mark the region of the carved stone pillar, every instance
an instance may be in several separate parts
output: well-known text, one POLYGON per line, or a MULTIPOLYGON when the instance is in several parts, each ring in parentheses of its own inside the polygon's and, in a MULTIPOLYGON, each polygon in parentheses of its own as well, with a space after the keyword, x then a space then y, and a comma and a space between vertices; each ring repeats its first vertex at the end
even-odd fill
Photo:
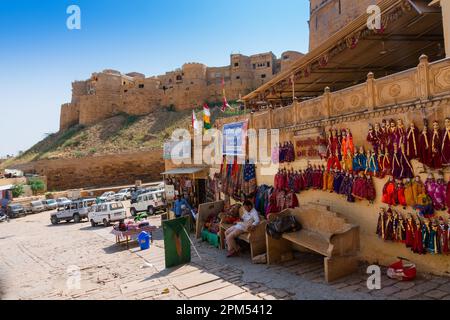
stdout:
POLYGON ((429 75, 429 63, 427 55, 423 55, 419 58, 420 62, 418 66, 418 71, 419 91, 419 96, 421 100, 428 100, 430 96, 429 75))
POLYGON ((367 100, 368 105, 367 106, 369 111, 373 111, 376 105, 375 92, 375 83, 374 74, 371 72, 369 72, 367 76, 367 83, 366 81, 367 89, 367 100))
POLYGON ((330 118, 331 114, 331 98, 330 89, 327 85, 327 87, 325 87, 323 96, 322 97, 322 105, 325 111, 326 118, 330 118))

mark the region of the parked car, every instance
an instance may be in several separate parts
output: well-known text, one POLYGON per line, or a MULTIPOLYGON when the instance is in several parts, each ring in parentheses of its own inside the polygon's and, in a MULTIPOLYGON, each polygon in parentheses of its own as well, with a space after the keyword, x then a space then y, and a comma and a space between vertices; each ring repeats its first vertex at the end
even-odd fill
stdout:
POLYGON ((45 199, 47 200, 43 200, 42 202, 45 208, 45 210, 54 210, 58 208, 58 204, 56 200, 52 199, 45 199))
POLYGON ((139 189, 135 189, 131 194, 131 204, 136 203, 138 196, 144 193, 146 193, 150 191, 150 190, 143 188, 137 188, 139 189))
POLYGON ((7 206, 7 214, 9 218, 18 218, 18 217, 26 215, 26 214, 25 210, 23 206, 19 204, 11 204, 7 206))
POLYGON ((57 211, 52 213, 50 219, 52 224, 56 225, 61 221, 69 222, 73 220, 76 223, 80 223, 83 219, 87 219, 90 207, 95 204, 96 200, 94 199, 81 199, 79 200, 71 201, 71 203, 62 208, 58 208, 57 211))
POLYGON ((97 224, 101 223, 105 226, 110 226, 112 222, 121 221, 126 218, 126 212, 125 208, 121 202, 106 202, 108 203, 103 203, 92 206, 89 212, 88 218, 91 223, 92 227, 98 226, 97 224))
POLYGON ((132 216, 135 216, 137 213, 146 211, 149 215, 153 215, 159 210, 166 210, 166 202, 164 198, 164 191, 158 190, 160 191, 152 191, 141 194, 137 197, 136 202, 131 205, 130 210, 132 216))
POLYGON ((71 204, 71 200, 69 200, 69 199, 65 197, 60 197, 62 198, 58 198, 56 199, 58 207, 59 208, 63 208, 67 205, 71 204))
POLYGON ((131 189, 127 188, 126 189, 122 189, 117 193, 115 195, 115 200, 118 201, 122 201, 126 200, 131 199, 131 189))
POLYGON ((45 211, 45 207, 42 202, 43 201, 32 201, 31 204, 31 212, 34 213, 39 213, 45 211))
POLYGON ((115 199, 115 193, 111 191, 110 191, 103 193, 99 198, 99 200, 102 202, 107 202, 114 201, 115 199))

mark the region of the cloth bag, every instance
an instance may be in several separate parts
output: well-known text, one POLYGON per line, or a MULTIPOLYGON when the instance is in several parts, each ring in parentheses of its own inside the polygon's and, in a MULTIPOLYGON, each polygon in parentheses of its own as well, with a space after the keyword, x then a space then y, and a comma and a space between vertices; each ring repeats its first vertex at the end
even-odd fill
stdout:
POLYGON ((300 231, 302 228, 301 224, 297 221, 295 217, 290 215, 285 215, 276 218, 273 222, 268 223, 266 227, 266 231, 268 235, 275 239, 280 239, 283 233, 288 233, 293 232, 300 231))

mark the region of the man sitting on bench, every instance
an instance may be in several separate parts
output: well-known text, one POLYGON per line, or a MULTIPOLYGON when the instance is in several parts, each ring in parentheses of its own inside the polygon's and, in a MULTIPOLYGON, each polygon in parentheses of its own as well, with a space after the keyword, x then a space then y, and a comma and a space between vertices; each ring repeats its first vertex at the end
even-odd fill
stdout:
POLYGON ((240 221, 233 226, 226 230, 225 235, 228 251, 227 257, 238 256, 240 248, 235 239, 242 234, 247 232, 251 232, 260 222, 259 213, 254 209, 252 201, 246 200, 243 204, 243 214, 240 221))

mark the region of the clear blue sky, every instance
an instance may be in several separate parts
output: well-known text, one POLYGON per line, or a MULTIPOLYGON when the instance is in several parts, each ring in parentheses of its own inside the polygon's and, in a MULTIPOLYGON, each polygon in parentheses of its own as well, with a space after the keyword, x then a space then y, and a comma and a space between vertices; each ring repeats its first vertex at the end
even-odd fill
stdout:
POLYGON ((283 51, 292 50, 306 52, 308 47, 308 31, 309 1, 305 0, 80 0, 0 0, 0 110, 1 114, 0 135, 0 156, 25 150, 43 138, 44 134, 58 131, 60 104, 71 101, 71 81, 87 79, 94 72, 109 68, 118 70, 125 73, 135 71, 143 73, 147 76, 156 75, 178 68, 185 62, 201 62, 211 66, 228 65, 230 53, 253 54, 272 50, 278 57, 283 51), (77 4, 81 9, 81 30, 67 30, 67 6, 77 4))

